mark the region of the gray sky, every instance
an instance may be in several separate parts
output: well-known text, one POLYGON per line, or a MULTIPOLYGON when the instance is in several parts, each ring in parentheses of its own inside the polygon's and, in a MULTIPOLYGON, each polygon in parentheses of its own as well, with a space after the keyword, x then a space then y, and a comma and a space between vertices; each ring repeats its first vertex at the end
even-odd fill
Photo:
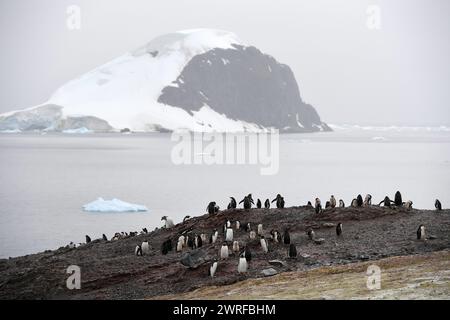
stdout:
POLYGON ((323 120, 330 123, 390 124, 409 125, 450 125, 450 0, 312 0, 308 1, 290 0, 183 0, 0 0, 0 37, 1 41, 0 78, 0 112, 32 106, 44 102, 61 84, 125 52, 139 47, 158 35, 184 29, 199 28, 217 28, 234 32, 246 43, 254 45, 292 68, 300 87, 302 98, 316 107, 323 120), (81 8, 81 31, 71 31, 66 27, 67 7, 74 4, 81 8), (381 28, 376 30, 369 29, 366 24, 368 17, 366 10, 371 5, 377 5, 381 10, 381 28))

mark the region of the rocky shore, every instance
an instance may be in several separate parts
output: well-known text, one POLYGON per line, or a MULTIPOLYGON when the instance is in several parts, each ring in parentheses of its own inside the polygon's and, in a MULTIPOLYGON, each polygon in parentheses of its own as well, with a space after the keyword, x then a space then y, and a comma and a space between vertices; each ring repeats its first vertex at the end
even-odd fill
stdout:
POLYGON ((265 278, 260 281, 269 281, 268 274, 284 274, 290 271, 294 280, 296 273, 328 267, 333 267, 400 256, 414 257, 450 248, 450 210, 435 211, 398 208, 388 208, 376 206, 356 208, 351 207, 327 209, 322 214, 315 214, 314 209, 306 206, 281 209, 226 210, 213 215, 205 215, 193 218, 168 229, 158 229, 149 233, 115 241, 96 240, 74 249, 66 248, 0 261, 0 299, 144 299, 170 295, 175 296, 205 287, 229 285, 248 279, 265 278), (238 254, 232 255, 226 260, 220 261, 215 278, 208 277, 209 263, 217 256, 224 237, 222 227, 227 220, 234 221, 239 220, 243 225, 249 222, 255 231, 258 224, 263 224, 265 238, 270 238, 270 231, 275 228, 281 232, 286 228, 290 230, 291 242, 296 245, 299 256, 295 259, 288 258, 286 246, 269 240, 269 253, 263 253, 258 239, 250 241, 248 232, 241 229, 234 232, 234 237, 242 246, 246 244, 253 252, 247 275, 237 274, 238 254), (182 255, 190 251, 186 248, 182 254, 175 251, 176 241, 181 233, 187 231, 200 234, 205 232, 209 236, 214 228, 219 229, 219 240, 214 244, 205 243, 196 252, 197 260, 193 269, 179 263, 182 255), (66 285, 67 269, 71 264, 81 268, 81 290, 69 290, 66 285), (147 239, 150 245, 150 253, 141 257, 134 255, 135 246, 147 239), (172 240, 174 250, 165 255, 161 254, 161 244, 168 239, 172 240), (427 240, 417 240, 416 231, 420 224, 426 227, 427 240), (324 241, 311 241, 305 233, 311 227, 318 238, 324 241), (335 227, 340 221, 343 225, 342 237, 336 237, 335 227))

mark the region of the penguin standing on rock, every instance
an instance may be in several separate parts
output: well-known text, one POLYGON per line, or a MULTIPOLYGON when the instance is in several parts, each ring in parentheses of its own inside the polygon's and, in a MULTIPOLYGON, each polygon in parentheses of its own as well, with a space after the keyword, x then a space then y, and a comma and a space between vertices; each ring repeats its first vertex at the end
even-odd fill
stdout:
POLYGON ((252 254, 250 248, 249 248, 246 246, 244 250, 244 254, 246 259, 248 263, 250 262, 252 258, 252 254))
POLYGON ((86 240, 86 243, 90 243, 91 242, 91 238, 87 235, 85 236, 86 240))
POLYGON ((289 247, 289 249, 288 254, 289 258, 296 258, 297 256, 297 250, 295 245, 291 243, 289 247))
POLYGON ((256 238, 256 232, 254 231, 250 231, 249 236, 250 240, 255 240, 256 238))
POLYGON ((334 196, 335 195, 331 195, 330 200, 330 204, 331 208, 335 208, 336 206, 336 200, 334 196))
POLYGON ((264 205, 266 209, 270 209, 270 200, 268 199, 267 198, 264 204, 264 205))
POLYGON ((342 234, 342 230, 343 232, 342 227, 342 223, 338 223, 337 227, 336 228, 336 233, 339 238, 342 234))
POLYGON ((257 208, 260 209, 262 208, 262 204, 260 199, 257 199, 257 208))
POLYGON ((144 255, 148 255, 150 253, 150 249, 149 242, 147 241, 143 241, 141 247, 143 256, 144 255))
POLYGON ((103 233, 102 238, 104 241, 108 241, 108 239, 106 235, 104 234, 103 233))
POLYGON ((363 205, 363 199, 361 195, 362 194, 359 194, 356 199, 357 203, 358 208, 359 207, 362 207, 363 205))
POLYGON ((291 242, 290 235, 288 230, 287 228, 284 232, 283 238, 283 242, 285 245, 289 245, 291 242))
POLYGON ((244 209, 247 210, 251 209, 252 204, 253 200, 247 196, 245 196, 244 199, 239 202, 239 204, 243 203, 244 205, 244 209))
POLYGON ((317 214, 322 213, 322 207, 321 202, 319 198, 316 198, 315 201, 315 213, 317 214))
POLYGON ((261 224, 259 224, 257 230, 258 235, 262 235, 263 233, 263 225, 261 224))
POLYGON ((230 204, 229 202, 227 209, 229 210, 238 208, 237 207, 237 203, 234 197, 230 197, 230 204))
POLYGON ((307 232, 307 237, 308 235, 309 240, 314 240, 315 238, 315 233, 313 229, 309 229, 307 232))
POLYGON ((164 227, 167 229, 174 227, 174 225, 173 220, 172 220, 166 216, 163 216, 161 219, 161 221, 165 221, 164 227))
POLYGON ((372 202, 372 196, 369 194, 367 194, 365 198, 364 203, 363 203, 365 207, 370 206, 371 206, 372 202))
POLYGON ((221 247, 220 250, 219 254, 221 259, 227 259, 229 256, 229 251, 228 246, 226 242, 224 242, 221 247))
POLYGON ((390 198, 387 196, 386 196, 383 201, 380 202, 379 205, 383 204, 386 207, 391 207, 391 203, 393 203, 392 199, 391 201, 390 198))
POLYGON ((207 207, 206 212, 207 210, 208 214, 212 215, 213 214, 217 211, 215 211, 216 206, 216 202, 210 202, 207 207))
POLYGON ((331 207, 331 205, 330 201, 327 201, 325 205, 325 209, 327 209, 331 207))
POLYGON ((404 204, 404 205, 407 210, 411 210, 413 205, 413 202, 411 201, 406 201, 404 204))
POLYGON ((341 198, 339 201, 339 207, 341 208, 345 208, 345 204, 343 200, 341 198))
POLYGON ((163 255, 167 255, 168 253, 168 252, 173 250, 172 243, 171 239, 167 239, 167 240, 163 242, 161 248, 161 252, 163 255))
POLYGON ((226 235, 226 237, 225 241, 230 242, 234 241, 233 240, 233 229, 231 228, 227 228, 226 235))
POLYGON ((401 206, 403 205, 402 196, 400 192, 401 191, 397 191, 395 194, 394 201, 395 206, 401 206))
POLYGON ((285 204, 285 203, 284 199, 279 193, 273 201, 272 199, 272 203, 276 201, 276 204, 277 208, 281 209, 284 208, 285 204))
POLYGON ((420 225, 417 231, 417 239, 419 240, 423 240, 427 239, 424 237, 426 237, 425 233, 425 229, 424 225, 420 225))
POLYGON ((435 201, 435 206, 436 210, 440 211, 442 210, 442 206, 440 201, 437 199, 435 201))
POLYGON ((212 279, 213 278, 217 270, 218 264, 218 262, 216 258, 215 258, 211 264, 209 270, 209 275, 212 279))
POLYGON ((218 237, 218 233, 217 229, 214 229, 213 232, 210 237, 210 244, 214 244, 217 241, 218 237))
POLYGON ((184 217, 183 222, 183 223, 192 218, 191 217, 191 216, 188 215, 184 217))
POLYGON ((135 255, 137 256, 141 256, 143 255, 141 246, 137 245, 135 249, 135 255))
POLYGON ((246 258, 245 252, 244 252, 240 254, 238 265, 238 272, 239 274, 246 273, 248 269, 248 262, 246 258))
POLYGON ((268 246, 267 242, 264 237, 265 236, 261 236, 260 241, 261 246, 264 253, 268 253, 268 246))
POLYGON ((232 248, 235 253, 240 251, 239 241, 238 243, 238 241, 234 241, 233 243, 233 247, 232 248))

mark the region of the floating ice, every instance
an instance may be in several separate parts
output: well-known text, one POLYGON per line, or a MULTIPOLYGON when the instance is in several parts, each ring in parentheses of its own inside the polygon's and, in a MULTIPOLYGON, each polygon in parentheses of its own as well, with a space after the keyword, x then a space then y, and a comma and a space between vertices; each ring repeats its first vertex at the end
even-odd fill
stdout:
POLYGON ((64 130, 63 133, 70 134, 82 134, 91 133, 93 132, 85 127, 81 127, 83 128, 72 129, 64 130))
POLYGON ((147 207, 141 205, 128 203, 120 200, 119 199, 105 200, 102 198, 98 198, 97 200, 87 204, 83 206, 84 211, 93 212, 139 212, 148 211, 147 207))

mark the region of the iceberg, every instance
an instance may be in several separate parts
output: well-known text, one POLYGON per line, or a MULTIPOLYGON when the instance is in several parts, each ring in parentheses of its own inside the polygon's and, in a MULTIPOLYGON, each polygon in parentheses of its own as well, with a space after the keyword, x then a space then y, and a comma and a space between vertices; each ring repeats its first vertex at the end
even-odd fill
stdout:
POLYGON ((98 198, 98 199, 94 201, 83 206, 83 211, 94 212, 141 212, 148 211, 147 207, 137 204, 133 204, 122 201, 118 199, 106 200, 102 198, 98 198))
POLYGON ((92 133, 92 131, 84 127, 81 128, 73 129, 64 130, 63 133, 68 134, 83 134, 92 133))

